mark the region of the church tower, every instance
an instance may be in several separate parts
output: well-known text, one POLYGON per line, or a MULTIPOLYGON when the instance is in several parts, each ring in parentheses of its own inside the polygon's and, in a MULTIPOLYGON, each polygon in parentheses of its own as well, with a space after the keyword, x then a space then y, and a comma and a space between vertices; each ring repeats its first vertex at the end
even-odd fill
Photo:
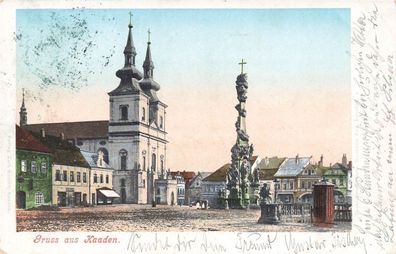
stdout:
POLYGON ((142 73, 137 69, 135 64, 136 50, 134 46, 132 35, 132 27, 131 20, 127 28, 129 29, 127 42, 124 51, 124 67, 117 71, 116 75, 121 81, 117 88, 109 93, 110 109, 109 132, 108 130, 110 166, 114 168, 113 183, 114 189, 120 194, 122 203, 150 203, 154 198, 154 183, 161 173, 166 167, 166 143, 167 145, 165 126, 166 105, 159 100, 156 93, 160 88, 159 84, 153 80, 153 72, 154 66, 151 56, 150 37, 147 44, 146 58, 143 65, 144 73, 142 73))
POLYGON ((19 111, 20 119, 20 127, 26 126, 27 124, 27 111, 25 106, 24 97, 24 90, 23 88, 23 93, 22 104, 20 108, 20 113, 19 111))

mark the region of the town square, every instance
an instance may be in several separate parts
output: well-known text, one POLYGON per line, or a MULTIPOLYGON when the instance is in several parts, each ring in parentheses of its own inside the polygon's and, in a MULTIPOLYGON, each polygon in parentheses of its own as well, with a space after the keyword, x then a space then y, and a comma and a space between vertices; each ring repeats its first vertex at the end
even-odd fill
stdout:
MULTIPOLYGON (((115 10, 111 13, 90 10, 40 11, 38 20, 33 11, 21 10, 17 14, 19 52, 17 56, 21 75, 17 87, 19 112, 16 127, 16 209, 17 231, 189 231, 322 232, 351 230, 352 214, 352 170, 349 101, 349 57, 344 55, 349 46, 348 29, 334 28, 333 18, 338 17, 341 23, 350 18, 347 10, 324 11, 302 10, 311 26, 305 31, 303 19, 298 27, 319 41, 313 42, 298 34, 294 36, 304 54, 284 62, 278 59, 284 57, 276 46, 281 40, 286 50, 291 48, 286 38, 271 39, 273 50, 268 50, 280 65, 268 63, 264 71, 260 62, 267 55, 257 47, 257 61, 254 53, 236 43, 224 43, 221 52, 234 47, 240 57, 230 60, 225 53, 213 52, 224 57, 217 62, 206 60, 200 68, 186 63, 194 62, 200 49, 211 59, 205 47, 213 47, 213 42, 192 42, 187 47, 197 47, 198 51, 185 51, 174 48, 166 38, 176 38, 181 46, 185 37, 174 29, 164 27, 164 20, 180 25, 178 17, 186 20, 192 10, 184 11, 115 10), (313 47, 323 43, 314 22, 321 13, 324 17, 316 26, 342 35, 328 43, 327 58, 318 57, 313 47), (143 32, 144 21, 157 14, 158 20, 143 32), (27 29, 28 25, 48 27, 37 34, 27 29), (199 82, 202 77, 211 79, 210 88, 199 82), (60 43, 72 44, 71 50, 61 51, 60 43), (104 52, 109 54, 94 62, 87 61, 104 52), (104 36, 108 32, 116 36, 114 44, 104 36), (110 84, 101 84, 101 75, 112 80, 110 84), (304 84, 297 88, 289 84, 293 79, 304 84), (82 81, 99 85, 77 86, 82 81), (28 75, 33 75, 38 85, 34 86, 28 75), (114 24, 104 28, 91 20, 104 24, 114 24), (98 53, 101 42, 107 46, 98 53), (222 72, 222 65, 232 66, 222 72), (162 29, 155 37, 156 26, 162 29), (195 75, 205 69, 206 75, 195 75), (256 77, 268 72, 262 80, 256 77), (218 82, 227 84, 213 88, 218 82), (278 86, 269 84, 277 79, 278 86), (85 98, 82 89, 89 94, 85 98), (168 54, 165 60, 161 53, 168 54), (170 80, 168 85, 161 80, 170 80)), ((289 19, 299 16, 299 10, 256 12, 247 9, 246 30, 255 29, 263 14, 276 19, 273 37, 288 30, 289 19)), ((200 22, 215 22, 221 17, 228 19, 246 13, 242 10, 231 12, 222 10, 212 13, 201 10, 194 13, 200 22)), ((226 27, 228 41, 244 42, 244 32, 226 27)), ((209 33, 208 38, 212 40, 214 30, 201 28, 195 23, 197 31, 185 31, 191 38, 200 33, 209 33)), ((256 44, 257 37, 249 37, 249 43, 256 44)))

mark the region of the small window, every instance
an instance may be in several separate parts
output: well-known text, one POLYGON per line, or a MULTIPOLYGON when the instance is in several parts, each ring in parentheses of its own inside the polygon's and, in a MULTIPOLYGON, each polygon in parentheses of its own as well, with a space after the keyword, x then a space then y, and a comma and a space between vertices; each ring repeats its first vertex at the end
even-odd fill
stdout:
POLYGON ((74 182, 74 172, 70 172, 70 182, 74 182))
POLYGON ((42 205, 44 202, 44 197, 43 193, 39 192, 36 192, 35 195, 35 205, 38 206, 42 205))
POLYGON ((36 173, 37 170, 36 165, 36 161, 32 161, 31 164, 31 171, 32 173, 36 173))
POLYGON ((145 121, 146 117, 146 111, 144 107, 142 109, 142 116, 141 120, 144 121, 145 121))
POLYGON ((96 183, 98 182, 98 177, 96 173, 93 175, 93 182, 96 183))
POLYGON ((26 160, 22 160, 21 163, 21 170, 22 172, 26 172, 27 171, 27 167, 26 160))
POLYGON ((42 162, 41 165, 41 173, 46 173, 47 171, 47 166, 46 162, 42 162))
POLYGON ((160 127, 162 130, 163 126, 163 118, 164 117, 160 116, 160 127))
POLYGON ((78 172, 76 174, 76 178, 78 179, 76 179, 78 183, 81 182, 81 174, 82 173, 78 172))
POLYGON ((121 170, 126 170, 127 168, 127 151, 123 149, 123 150, 120 151, 120 158, 121 170))
POLYGON ((83 183, 86 183, 87 181, 87 175, 84 171, 83 176, 83 183))
POLYGON ((290 189, 293 190, 294 188, 293 182, 290 182, 290 189))
POLYGON ((106 175, 106 182, 108 185, 109 181, 109 175, 106 175))
POLYGON ((100 183, 103 183, 103 174, 100 174, 100 183))
POLYGON ((60 170, 56 170, 55 179, 57 181, 61 181, 61 175, 60 170))
POLYGON ((121 120, 128 120, 128 109, 127 105, 122 105, 120 106, 121 120))
POLYGON ((63 181, 67 181, 67 171, 63 171, 63 181))

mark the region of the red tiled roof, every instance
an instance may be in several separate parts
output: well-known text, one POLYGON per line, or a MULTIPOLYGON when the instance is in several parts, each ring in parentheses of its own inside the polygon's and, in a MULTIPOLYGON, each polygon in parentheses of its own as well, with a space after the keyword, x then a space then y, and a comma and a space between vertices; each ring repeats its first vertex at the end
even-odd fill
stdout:
POLYGON ((51 153, 51 152, 47 146, 42 143, 37 139, 28 131, 16 125, 16 147, 17 149, 34 151, 47 153, 51 153))
POLYGON ((44 129, 46 134, 54 136, 59 136, 61 132, 64 134, 66 139, 87 138, 106 138, 108 135, 108 125, 109 121, 105 120, 101 121, 94 121, 72 122, 52 123, 34 124, 30 124, 23 127, 29 131, 36 132, 40 132, 41 129, 44 129))
POLYGON ((229 169, 231 165, 232 164, 229 163, 225 164, 214 172, 202 180, 205 181, 226 181, 227 174, 229 169))
POLYGON ((186 184, 193 178, 194 178, 196 174, 194 173, 196 172, 190 171, 172 171, 174 172, 170 172, 170 173, 173 179, 176 175, 180 175, 179 174, 183 177, 186 184))

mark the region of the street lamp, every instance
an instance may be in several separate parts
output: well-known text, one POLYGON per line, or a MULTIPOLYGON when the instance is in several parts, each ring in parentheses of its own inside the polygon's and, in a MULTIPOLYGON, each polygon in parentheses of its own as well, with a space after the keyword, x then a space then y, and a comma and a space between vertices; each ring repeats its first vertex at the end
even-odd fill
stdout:
POLYGON ((279 181, 280 180, 275 178, 274 181, 274 189, 275 191, 274 195, 275 195, 274 199, 274 203, 278 202, 277 201, 277 188, 279 181))

